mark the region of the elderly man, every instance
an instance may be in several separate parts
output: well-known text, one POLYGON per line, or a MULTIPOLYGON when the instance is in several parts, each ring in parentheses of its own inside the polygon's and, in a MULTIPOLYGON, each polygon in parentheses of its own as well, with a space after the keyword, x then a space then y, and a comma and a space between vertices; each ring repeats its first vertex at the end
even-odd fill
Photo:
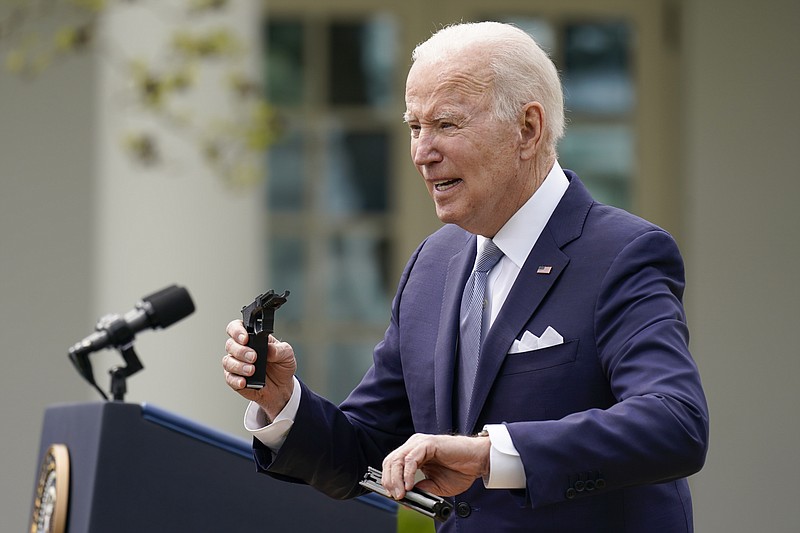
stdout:
POLYGON ((618 209, 596 203, 573 172, 563 171, 556 160, 556 145, 564 129, 562 92, 555 66, 527 34, 511 26, 492 22, 445 27, 416 49, 406 83, 406 118, 411 134, 411 156, 445 225, 419 245, 402 274, 384 339, 375 348, 373 366, 342 406, 332 405, 295 378, 295 356, 289 344, 272 339, 269 345, 267 385, 259 391, 244 388, 254 357, 241 321, 230 322, 223 365, 228 385, 252 402, 244 420, 253 434, 257 468, 273 476, 307 483, 336 498, 359 495, 359 481, 369 465, 383 467, 383 486, 397 499, 415 486, 453 499, 455 514, 439 527, 439 531, 670 532, 693 531, 691 501, 686 477, 703 467, 709 430, 707 408, 698 373, 687 347, 688 333, 681 301, 684 284, 682 259, 672 238, 660 228, 618 209))

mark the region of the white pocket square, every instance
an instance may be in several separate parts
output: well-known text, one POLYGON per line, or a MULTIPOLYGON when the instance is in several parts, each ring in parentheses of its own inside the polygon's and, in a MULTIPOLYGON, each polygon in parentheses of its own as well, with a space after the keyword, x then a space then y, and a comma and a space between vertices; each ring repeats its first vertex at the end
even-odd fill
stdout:
POLYGON ((561 344, 563 344, 563 337, 552 327, 548 326, 541 336, 538 337, 529 331, 525 331, 521 339, 516 339, 508 353, 511 354, 537 350, 561 344))

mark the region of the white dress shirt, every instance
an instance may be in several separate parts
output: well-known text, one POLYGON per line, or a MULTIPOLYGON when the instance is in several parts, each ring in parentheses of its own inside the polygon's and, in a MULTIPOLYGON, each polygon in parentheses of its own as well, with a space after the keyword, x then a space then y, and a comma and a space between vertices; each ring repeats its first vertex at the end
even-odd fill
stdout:
MULTIPOLYGON (((520 208, 498 232, 492 240, 505 254, 489 274, 488 281, 489 302, 488 323, 490 328, 496 318, 528 256, 570 183, 557 161, 543 183, 530 199, 520 208)), ((525 487, 525 473, 519 454, 514 446, 507 428, 502 424, 490 424, 485 426, 491 441, 489 477, 484 479, 486 488, 503 488, 508 489, 525 487)), ((245 411, 244 427, 276 454, 293 424, 300 401, 301 389, 295 378, 293 393, 285 408, 270 425, 264 412, 252 401, 245 411)), ((487 239, 478 235, 478 246, 480 251, 487 239)))

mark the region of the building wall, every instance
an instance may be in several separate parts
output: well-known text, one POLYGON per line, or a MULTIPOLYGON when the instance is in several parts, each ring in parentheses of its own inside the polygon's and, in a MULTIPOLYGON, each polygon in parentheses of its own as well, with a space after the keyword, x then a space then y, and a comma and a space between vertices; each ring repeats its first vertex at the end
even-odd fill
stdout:
POLYGON ((797 280, 800 246, 796 232, 800 226, 796 202, 800 194, 800 177, 796 161, 800 115, 796 101, 800 90, 800 34, 795 30, 800 17, 800 4, 792 0, 772 0, 765 2, 727 2, 723 0, 685 2, 685 103, 686 204, 688 300, 693 352, 698 360, 711 410, 711 444, 706 467, 693 481, 697 532, 797 531, 800 509, 796 504, 794 481, 800 473, 800 418, 797 413, 800 401, 796 382, 800 369, 795 332, 800 291, 797 280))
POLYGON ((0 376, 0 426, 4 427, 0 441, 0 515, 6 518, 8 531, 22 531, 27 525, 38 461, 38 440, 44 409, 52 403, 89 400, 89 394, 76 377, 67 358, 67 349, 78 335, 91 331, 91 301, 94 293, 95 213, 93 121, 95 114, 95 70, 92 57, 82 57, 54 67, 39 80, 21 80, 0 69, 0 342, 3 348, 0 376))
MULTIPOLYGON (((172 127, 138 117, 123 73, 125 65, 107 54, 78 54, 51 66, 34 79, 20 78, 0 67, 0 339, 6 348, 0 379, 0 426, 2 430, 0 462, 0 508, 4 531, 24 531, 28 526, 35 480, 38 474, 39 435, 45 409, 51 404, 100 401, 99 395, 77 375, 67 357, 68 347, 93 331, 97 318, 107 313, 125 313, 140 298, 174 282, 189 289, 196 307, 194 314, 164 331, 144 332, 137 336, 136 349, 145 369, 128 379, 127 402, 148 402, 213 427, 244 437, 241 420, 246 403, 224 385, 220 363, 224 350, 225 326, 263 288, 265 245, 252 237, 262 225, 263 186, 233 187, 207 168, 191 142, 170 135, 172 127), (161 166, 145 169, 133 165, 122 147, 127 129, 132 123, 166 135, 170 155, 161 166)), ((155 45, 171 38, 176 7, 161 21, 152 7, 119 2, 120 9, 105 14, 97 31, 112 34, 112 47, 148 61, 155 45)), ((259 5, 248 0, 236 0, 216 24, 233 26, 238 37, 258 51, 259 5)), ((195 108, 210 116, 222 106, 227 95, 201 78, 193 95, 195 108)), ((123 362, 116 351, 102 351, 91 356, 97 383, 108 392, 108 369, 123 362)), ((55 23, 45 17, 29 28, 50 36, 55 23)), ((257 52, 244 67, 254 74, 261 63, 257 52)))
MULTIPOLYGON (((67 362, 66 348, 91 330, 99 314, 127 309, 141 296, 173 281, 188 286, 199 310, 168 331, 143 334, 136 344, 146 369, 129 380, 129 401, 148 401, 223 430, 240 433, 242 403, 223 386, 219 367, 225 324, 260 287, 264 251, 245 237, 260 221, 258 194, 234 195, 202 169, 189 166, 165 176, 131 174, 119 159, 108 155, 108 136, 116 118, 107 115, 106 78, 96 57, 83 56, 52 68, 36 83, 0 74, 0 336, 5 346, 5 370, 0 373, 0 424, 4 428, 0 464, 0 513, 9 532, 26 528, 35 475, 41 417, 48 404, 97 400, 67 362), (235 260, 225 256, 232 233, 242 235, 235 260)), ((683 2, 683 106, 677 115, 683 125, 684 211, 682 246, 687 260, 687 308, 693 334, 692 347, 699 364, 710 403, 712 439, 706 468, 692 479, 698 532, 795 531, 800 511, 794 503, 794 480, 798 477, 800 438, 796 408, 800 404, 794 380, 800 370, 793 330, 799 296, 796 277, 800 245, 794 233, 800 225, 793 202, 800 191, 794 157, 797 143, 800 36, 795 30, 800 8, 795 0, 766 0, 756 3, 698 0, 683 2)), ((247 6, 236 13, 245 28, 255 18, 247 6)), ((113 357, 96 362, 102 370, 113 357)))

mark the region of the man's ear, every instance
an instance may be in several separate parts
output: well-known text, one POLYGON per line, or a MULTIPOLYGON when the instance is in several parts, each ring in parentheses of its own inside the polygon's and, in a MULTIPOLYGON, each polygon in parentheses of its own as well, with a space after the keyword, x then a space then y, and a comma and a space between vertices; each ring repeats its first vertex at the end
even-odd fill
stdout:
POLYGON ((525 104, 523 109, 522 120, 520 127, 520 154, 523 159, 532 159, 543 146, 545 115, 543 107, 540 103, 535 101, 525 104))

